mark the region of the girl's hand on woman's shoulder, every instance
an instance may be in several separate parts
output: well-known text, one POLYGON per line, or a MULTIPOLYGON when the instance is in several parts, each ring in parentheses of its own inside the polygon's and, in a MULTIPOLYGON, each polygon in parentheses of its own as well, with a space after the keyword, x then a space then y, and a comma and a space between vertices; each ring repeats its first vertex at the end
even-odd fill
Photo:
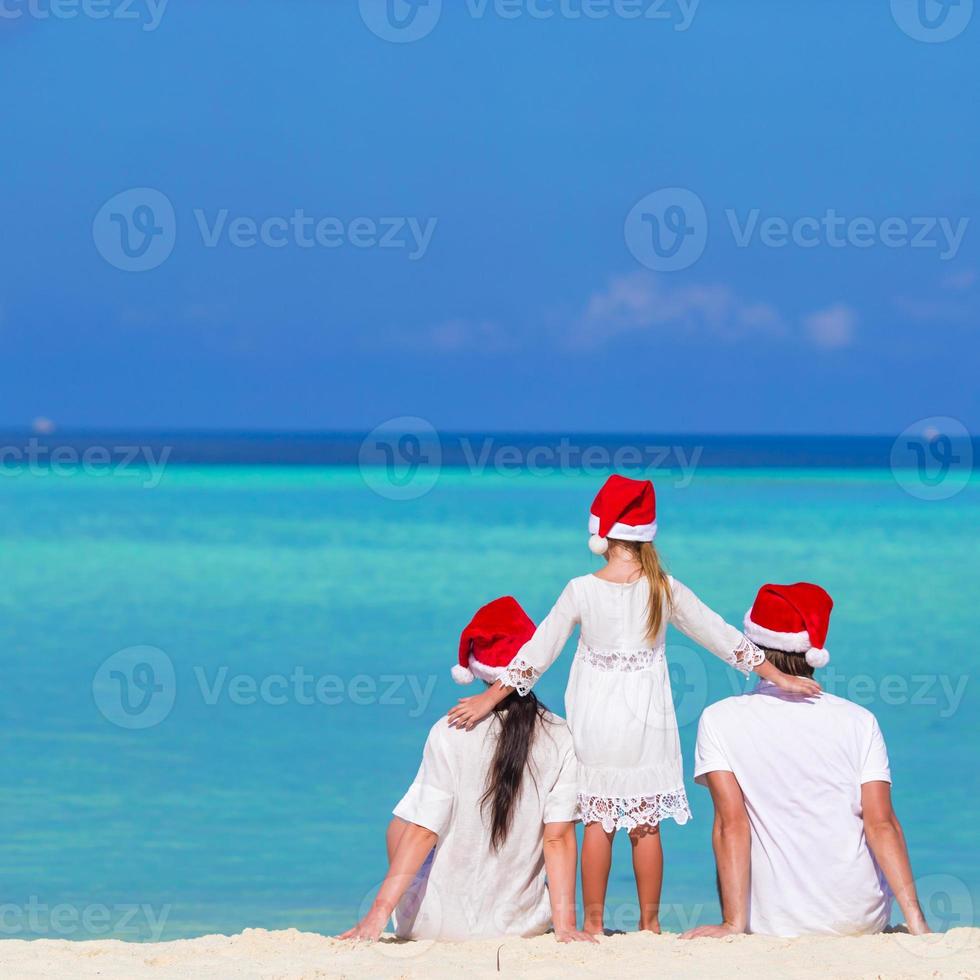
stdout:
POLYGON ((471 730, 476 724, 491 713, 495 705, 495 701, 489 696, 487 691, 482 694, 459 699, 457 706, 450 710, 447 717, 450 727, 467 730, 471 730))
POLYGON ((821 687, 816 681, 810 678, 790 675, 777 670, 770 679, 772 683, 786 692, 808 697, 818 696, 821 692, 821 687))

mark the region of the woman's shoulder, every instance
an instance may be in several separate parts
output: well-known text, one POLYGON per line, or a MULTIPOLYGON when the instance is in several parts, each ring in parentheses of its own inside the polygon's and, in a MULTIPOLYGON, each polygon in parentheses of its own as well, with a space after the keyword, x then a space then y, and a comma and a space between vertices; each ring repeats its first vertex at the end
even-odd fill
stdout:
POLYGON ((562 717, 545 709, 541 717, 541 732, 548 737, 553 744, 562 752, 571 747, 572 743, 572 737, 567 721, 562 717))
POLYGON ((567 730, 568 724, 565 718, 550 711, 545 708, 542 712, 542 720, 547 724, 556 726, 567 730))

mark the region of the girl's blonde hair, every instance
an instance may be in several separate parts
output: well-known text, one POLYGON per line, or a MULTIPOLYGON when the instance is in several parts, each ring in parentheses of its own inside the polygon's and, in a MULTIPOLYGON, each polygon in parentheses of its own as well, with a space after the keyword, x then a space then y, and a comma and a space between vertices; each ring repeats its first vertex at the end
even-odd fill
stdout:
POLYGON ((656 642, 664 626, 665 612, 669 615, 672 604, 672 596, 669 578, 661 563, 658 553, 651 542, 642 542, 628 541, 610 538, 610 544, 614 546, 630 552, 641 567, 649 586, 649 603, 647 615, 647 628, 648 638, 651 643, 656 642))

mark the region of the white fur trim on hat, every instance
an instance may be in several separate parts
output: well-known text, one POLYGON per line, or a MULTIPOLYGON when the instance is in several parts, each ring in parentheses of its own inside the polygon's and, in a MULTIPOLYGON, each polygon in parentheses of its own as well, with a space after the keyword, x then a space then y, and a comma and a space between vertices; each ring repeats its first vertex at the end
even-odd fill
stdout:
POLYGON ((458 663, 452 667, 451 674, 454 681, 459 684, 468 684, 473 682, 474 678, 478 678, 489 684, 496 682, 503 674, 507 667, 493 667, 480 662, 471 654, 469 658, 469 668, 464 667, 458 663))
POLYGON ((755 643, 768 648, 785 652, 800 653, 806 653, 812 646, 808 632, 804 630, 800 632, 779 632, 757 625, 751 618, 751 609, 745 615, 743 622, 745 635, 755 643))
POLYGON ((829 652, 823 648, 811 648, 806 653, 805 658, 810 667, 817 669, 824 667, 829 663, 830 657, 829 652))
MULTIPOLYGON (((606 537, 620 540, 645 542, 653 540, 657 532, 657 524, 655 520, 652 524, 634 526, 616 522, 609 531, 606 537)), ((600 520, 596 515, 590 513, 589 524, 589 531, 591 535, 598 535, 600 520)))

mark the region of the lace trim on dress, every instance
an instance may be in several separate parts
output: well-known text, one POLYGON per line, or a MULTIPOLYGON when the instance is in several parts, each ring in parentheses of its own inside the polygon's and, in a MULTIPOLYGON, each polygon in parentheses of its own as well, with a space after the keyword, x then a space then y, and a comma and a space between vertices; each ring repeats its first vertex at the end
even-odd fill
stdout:
POLYGON ((579 647, 579 656, 592 667, 605 671, 632 672, 647 669, 664 659, 664 645, 651 649, 614 650, 598 649, 582 642, 579 647))
POLYGON ((664 819, 672 818, 679 824, 684 824, 692 817, 685 790, 681 788, 672 792, 640 797, 603 797, 581 794, 577 796, 578 817, 586 824, 599 822, 607 834, 619 829, 631 830, 641 826, 655 827, 664 819))
POLYGON ((727 658, 727 662, 734 668, 746 675, 765 660, 765 656, 762 650, 746 637, 743 636, 738 645, 727 658))
POLYGON ((521 697, 526 696, 542 674, 521 657, 516 657, 509 665, 500 677, 500 683, 505 686, 514 688, 521 697))

